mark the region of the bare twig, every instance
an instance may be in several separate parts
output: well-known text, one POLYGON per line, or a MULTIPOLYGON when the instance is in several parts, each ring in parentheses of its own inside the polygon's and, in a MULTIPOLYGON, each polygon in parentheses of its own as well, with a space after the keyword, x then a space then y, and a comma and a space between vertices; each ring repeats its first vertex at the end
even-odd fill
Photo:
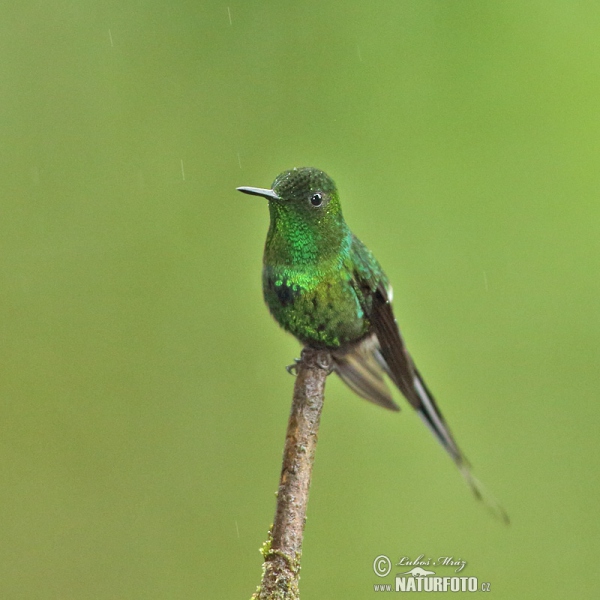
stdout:
POLYGON ((274 524, 262 549, 264 559, 262 581, 252 599, 257 600, 299 600, 299 577, 303 537, 310 484, 318 431, 324 396, 325 382, 332 365, 329 353, 305 348, 302 352, 302 358, 296 365, 297 374, 290 417, 287 430, 274 524))

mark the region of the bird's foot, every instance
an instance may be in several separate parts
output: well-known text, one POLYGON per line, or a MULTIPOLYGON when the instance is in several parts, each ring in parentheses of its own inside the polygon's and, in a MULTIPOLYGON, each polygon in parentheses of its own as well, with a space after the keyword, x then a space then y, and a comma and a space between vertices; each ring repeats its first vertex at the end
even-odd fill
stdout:
POLYGON ((289 374, 293 376, 297 376, 298 372, 298 367, 300 363, 303 360, 300 358, 294 358, 294 363, 286 366, 286 370, 289 374))
POLYGON ((305 347, 302 351, 302 360, 308 364, 311 364, 321 369, 326 371, 328 375, 332 373, 334 369, 334 363, 330 352, 326 350, 317 350, 305 347))
POLYGON ((321 351, 308 348, 303 348, 301 358, 295 358, 293 364, 286 366, 286 369, 288 373, 294 376, 298 376, 299 365, 304 362, 306 364, 315 366, 326 371, 329 376, 334 370, 334 363, 330 353, 326 351, 321 351))

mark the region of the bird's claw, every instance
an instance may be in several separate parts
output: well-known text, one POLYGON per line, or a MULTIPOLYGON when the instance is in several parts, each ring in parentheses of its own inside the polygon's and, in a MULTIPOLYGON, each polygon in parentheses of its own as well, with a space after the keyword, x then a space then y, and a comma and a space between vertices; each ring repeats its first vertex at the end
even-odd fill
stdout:
POLYGON ((334 363, 331 358, 330 354, 319 354, 316 359, 316 362, 319 367, 327 372, 327 375, 330 375, 334 370, 334 363))
POLYGON ((302 359, 298 358, 295 358, 293 364, 289 365, 286 366, 286 370, 289 374, 293 376, 297 376, 298 372, 298 366, 302 359))
POLYGON ((335 366, 331 356, 328 352, 317 352, 304 348, 302 352, 301 358, 295 358, 293 364, 286 366, 286 371, 293 376, 298 376, 299 367, 301 363, 310 364, 326 371, 328 376, 335 370, 335 366))

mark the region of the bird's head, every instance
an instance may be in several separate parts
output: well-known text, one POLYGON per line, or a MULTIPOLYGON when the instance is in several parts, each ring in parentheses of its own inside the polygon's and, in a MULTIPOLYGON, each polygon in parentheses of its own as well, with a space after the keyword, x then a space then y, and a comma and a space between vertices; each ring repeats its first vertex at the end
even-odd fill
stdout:
POLYGON ((318 169, 310 167, 301 167, 286 171, 277 176, 270 189, 247 187, 237 187, 238 191, 267 198, 271 206, 275 209, 276 215, 282 217, 286 214, 293 214, 308 223, 319 223, 331 216, 342 214, 338 194, 334 181, 324 172, 318 169))

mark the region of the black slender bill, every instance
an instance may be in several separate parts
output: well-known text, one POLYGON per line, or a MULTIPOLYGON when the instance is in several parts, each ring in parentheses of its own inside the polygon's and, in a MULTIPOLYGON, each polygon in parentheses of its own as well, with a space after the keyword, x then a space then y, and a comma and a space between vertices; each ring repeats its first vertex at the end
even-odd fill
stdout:
POLYGON ((269 199, 277 200, 281 198, 277 195, 274 191, 270 189, 259 188, 244 186, 236 188, 239 191, 251 195, 260 196, 269 199))

